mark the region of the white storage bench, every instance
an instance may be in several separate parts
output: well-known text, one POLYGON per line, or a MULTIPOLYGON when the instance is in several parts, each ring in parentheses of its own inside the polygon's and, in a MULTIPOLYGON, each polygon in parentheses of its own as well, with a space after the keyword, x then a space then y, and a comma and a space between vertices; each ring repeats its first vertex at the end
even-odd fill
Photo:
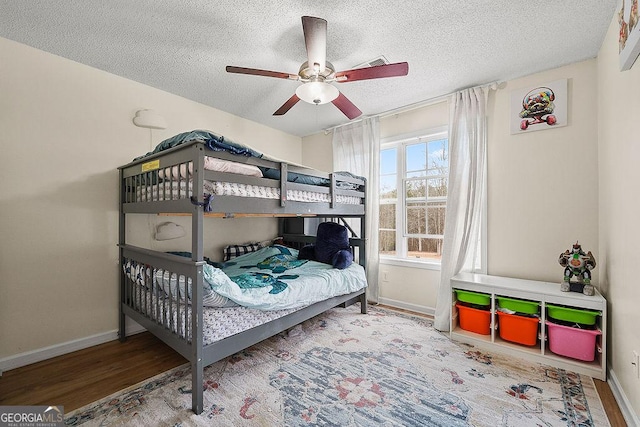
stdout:
MULTIPOLYGON (((574 292, 561 292, 559 283, 554 283, 469 273, 461 273, 451 278, 452 296, 450 335, 452 339, 513 355, 518 357, 583 374, 606 381, 606 300, 596 289, 594 295, 590 296, 574 292), (556 354, 549 348, 549 329, 546 324, 549 319, 547 305, 566 307, 570 310, 574 309, 595 312, 595 325, 596 333, 583 331, 596 336, 593 360, 580 360, 581 356, 571 357, 571 346, 569 346, 568 355, 556 354), (538 337, 535 345, 525 345, 501 338, 499 329, 498 302, 500 297, 520 299, 540 304, 539 316, 538 337), (483 293, 490 296, 490 333, 486 335, 477 333, 461 328, 455 289, 483 293)), ((583 332, 578 329, 575 334, 583 332)), ((591 359, 589 353, 586 358, 591 359)))

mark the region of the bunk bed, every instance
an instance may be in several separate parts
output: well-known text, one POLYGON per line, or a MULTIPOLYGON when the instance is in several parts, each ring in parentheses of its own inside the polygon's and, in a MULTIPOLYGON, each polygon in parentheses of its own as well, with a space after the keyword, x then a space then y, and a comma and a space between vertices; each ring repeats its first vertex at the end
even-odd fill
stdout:
MULTIPOLYGON (((366 282, 340 290, 336 295, 317 297, 309 303, 256 308, 240 305, 213 290, 212 282, 225 279, 228 265, 211 262, 203 255, 205 217, 277 217, 282 245, 264 249, 285 251, 295 258, 296 250, 314 241, 315 237, 304 233, 299 224, 308 216, 344 223, 353 235, 348 239, 356 261, 348 270, 360 278, 364 277, 365 254, 365 179, 346 173, 326 173, 276 159, 206 131, 194 131, 178 135, 163 142, 153 151, 119 168, 120 192, 119 233, 120 271, 119 338, 125 340, 125 318, 130 317, 190 361, 192 378, 192 409, 197 415, 203 411, 203 371, 205 367, 332 308, 360 302, 362 314, 366 314, 366 282), (126 218, 133 214, 191 215, 191 253, 166 253, 127 244, 126 218), (355 224, 359 224, 359 235, 353 229, 355 224), (244 320, 230 322, 230 318, 244 320)), ((346 273, 323 264, 329 281, 346 273)))

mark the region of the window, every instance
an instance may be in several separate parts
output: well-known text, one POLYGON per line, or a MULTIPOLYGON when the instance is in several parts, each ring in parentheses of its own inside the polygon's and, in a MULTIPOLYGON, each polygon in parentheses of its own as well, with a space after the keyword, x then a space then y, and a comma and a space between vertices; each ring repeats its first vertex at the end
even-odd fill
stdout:
POLYGON ((449 169, 448 138, 447 129, 438 128, 415 135, 401 137, 391 140, 382 141, 380 156, 380 212, 379 241, 381 257, 436 263, 440 262, 444 231, 449 169))

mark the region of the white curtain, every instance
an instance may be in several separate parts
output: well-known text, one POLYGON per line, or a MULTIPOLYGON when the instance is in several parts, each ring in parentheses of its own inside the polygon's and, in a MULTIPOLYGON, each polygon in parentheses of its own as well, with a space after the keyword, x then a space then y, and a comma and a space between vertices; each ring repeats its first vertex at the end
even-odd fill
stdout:
POLYGON ((379 255, 378 250, 379 206, 379 159, 380 153, 379 118, 365 118, 359 122, 337 128, 333 132, 333 155, 334 171, 348 171, 354 174, 365 177, 367 181, 366 192, 366 214, 365 227, 366 247, 365 245, 367 278, 368 284, 367 299, 377 304, 379 295, 378 276, 378 267, 379 255))
POLYGON ((480 237, 482 217, 484 211, 486 182, 486 160, 487 140, 486 109, 489 87, 477 87, 463 90, 452 95, 450 101, 449 145, 450 165, 449 180, 440 283, 436 307, 434 327, 441 331, 450 331, 450 313, 452 301, 451 277, 464 270, 471 270, 475 264, 479 253, 481 241, 480 237))

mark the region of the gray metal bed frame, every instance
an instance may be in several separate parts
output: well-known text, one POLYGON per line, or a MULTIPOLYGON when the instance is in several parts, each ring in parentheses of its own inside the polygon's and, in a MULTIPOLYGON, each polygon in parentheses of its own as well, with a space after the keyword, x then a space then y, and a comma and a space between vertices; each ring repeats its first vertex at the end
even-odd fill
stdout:
POLYGON ((121 266, 132 261, 144 267, 143 271, 155 272, 160 269, 186 278, 179 286, 186 294, 187 278, 194 284, 190 310, 172 298, 164 298, 148 273, 142 275, 143 286, 120 270, 119 339, 125 341, 125 316, 130 317, 186 358, 191 363, 192 385, 192 409, 197 415, 203 412, 203 371, 205 367, 339 305, 344 307, 360 301, 362 314, 367 314, 366 289, 321 301, 279 318, 208 345, 203 344, 203 267, 205 263, 203 251, 204 216, 228 217, 239 216, 259 216, 280 217, 279 228, 285 241, 299 247, 315 240, 314 236, 287 232, 287 218, 313 216, 342 221, 346 218, 360 218, 360 235, 349 240, 361 266, 365 264, 365 228, 364 223, 365 201, 364 191, 340 190, 335 184, 340 180, 365 185, 363 180, 320 172, 283 163, 208 150, 202 142, 190 142, 128 164, 119 168, 120 183, 119 244, 121 266), (191 214, 192 258, 188 258, 128 245, 126 239, 126 215, 138 213, 143 214, 163 213, 177 215, 191 214), (320 187, 264 178, 252 177, 204 170, 204 156, 209 156, 253 165, 280 168, 282 178, 290 171, 330 179, 330 187, 320 187), (276 187, 280 188, 280 200, 216 195, 208 206, 203 197, 203 179, 276 187), (289 202, 286 197, 287 189, 296 189, 329 193, 330 203, 289 202), (177 181, 176 189, 159 184, 158 170, 190 164, 194 167, 186 177, 164 178, 177 181), (361 205, 340 204, 335 198, 338 194, 361 197, 361 205), (135 190, 151 187, 168 200, 156 200, 135 190), (192 188, 181 189, 179 181, 192 182, 192 188), (205 212, 205 205, 210 212, 205 212))

